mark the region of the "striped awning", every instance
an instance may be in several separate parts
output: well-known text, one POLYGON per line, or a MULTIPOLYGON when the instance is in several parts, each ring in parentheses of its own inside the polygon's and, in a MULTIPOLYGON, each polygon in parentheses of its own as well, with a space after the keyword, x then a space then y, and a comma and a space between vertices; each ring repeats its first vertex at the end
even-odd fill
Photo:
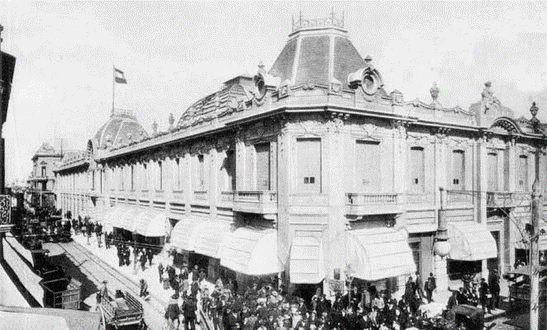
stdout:
POLYGON ((262 229, 247 227, 241 227, 231 233, 224 239, 220 253, 220 261, 221 265, 240 273, 256 276, 275 274, 283 270, 277 254, 277 232, 273 229, 262 229))
POLYGON ((448 224, 448 229, 449 241, 451 248, 449 255, 449 258, 454 260, 475 261, 498 257, 498 251, 496 243, 491 233, 485 225, 472 221, 466 221, 462 222, 452 222, 448 224))
POLYGON ((220 258, 220 251, 223 241, 231 232, 231 224, 224 221, 206 221, 198 225, 194 246, 195 252, 204 255, 214 258, 220 258))
POLYGON ((198 232, 198 226, 206 220, 196 217, 192 217, 188 216, 184 217, 176 223, 171 233, 170 243, 172 247, 190 252, 194 252, 194 247, 198 232))
POLYGON ((371 228, 345 231, 345 236, 346 262, 352 276, 369 281, 373 281, 416 273, 416 267, 411 250, 404 232, 395 230, 392 228, 382 227, 380 228, 371 228))
POLYGON ((289 269, 290 269, 290 279, 291 283, 304 283, 313 284, 321 282, 325 276, 324 272, 323 251, 321 237, 299 237, 294 237, 291 245, 289 269))

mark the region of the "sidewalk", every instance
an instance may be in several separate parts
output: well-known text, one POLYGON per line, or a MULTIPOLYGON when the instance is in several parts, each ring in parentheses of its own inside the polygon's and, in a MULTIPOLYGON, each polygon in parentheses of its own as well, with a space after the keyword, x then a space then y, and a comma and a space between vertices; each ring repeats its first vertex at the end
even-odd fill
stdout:
POLYGON ((87 238, 80 233, 72 236, 73 240, 118 271, 124 275, 137 285, 140 285, 140 279, 145 279, 148 285, 148 290, 151 294, 152 297, 159 301, 164 308, 166 307, 171 297, 174 293, 173 289, 164 290, 162 285, 159 281, 158 265, 161 261, 165 268, 167 264, 172 262, 163 252, 157 255, 155 255, 152 261, 152 266, 147 262, 145 270, 143 271, 138 263, 136 275, 134 272, 133 258, 131 258, 131 265, 120 267, 118 263, 117 251, 116 247, 112 246, 107 250, 103 241, 100 249, 98 246, 96 236, 94 234, 89 240, 89 245, 87 238))

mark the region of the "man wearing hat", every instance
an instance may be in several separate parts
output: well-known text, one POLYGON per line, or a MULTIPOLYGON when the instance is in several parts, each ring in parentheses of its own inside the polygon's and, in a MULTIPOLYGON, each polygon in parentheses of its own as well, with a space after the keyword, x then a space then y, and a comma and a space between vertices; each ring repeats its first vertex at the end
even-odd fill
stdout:
POLYGON ((99 289, 99 292, 97 298, 97 302, 99 303, 103 301, 104 300, 108 299, 108 296, 107 281, 103 279, 102 284, 99 289))
POLYGON ((174 294, 171 298, 165 312, 165 317, 167 320, 169 325, 169 329, 178 329, 179 325, 179 323, 180 309, 178 305, 178 301, 179 297, 178 294, 174 294))

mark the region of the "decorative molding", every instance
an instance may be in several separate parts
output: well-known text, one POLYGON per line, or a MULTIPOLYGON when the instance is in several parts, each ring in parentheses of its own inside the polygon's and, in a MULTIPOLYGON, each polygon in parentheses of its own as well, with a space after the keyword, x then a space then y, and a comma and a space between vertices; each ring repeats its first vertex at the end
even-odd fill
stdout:
POLYGON ((393 120, 392 119, 391 124, 392 129, 396 130, 399 137, 405 138, 406 140, 409 136, 408 133, 408 129, 410 125, 411 124, 407 121, 403 120, 393 120))

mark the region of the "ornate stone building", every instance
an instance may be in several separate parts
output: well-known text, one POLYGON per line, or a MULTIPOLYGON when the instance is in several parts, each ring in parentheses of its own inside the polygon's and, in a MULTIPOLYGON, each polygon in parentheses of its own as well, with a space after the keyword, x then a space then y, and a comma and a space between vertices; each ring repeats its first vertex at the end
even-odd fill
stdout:
POLYGON ((32 157, 33 165, 32 171, 27 181, 27 199, 33 206, 55 206, 55 196, 54 192, 55 182, 55 177, 54 170, 60 162, 63 156, 62 152, 58 150, 45 142, 36 152, 32 157))
MULTIPOLYGON (((121 232, 143 236, 168 236, 169 244, 192 261, 208 267, 210 276, 221 274, 243 280, 250 276, 275 274, 298 290, 322 283, 331 292, 348 277, 393 287, 404 285, 405 277, 418 271, 424 278, 435 273, 441 289, 446 287, 448 278, 459 277, 462 270, 486 272, 489 267, 507 271, 526 246, 521 231, 530 216, 530 190, 535 177, 534 154, 536 148, 545 149, 545 127, 525 118, 515 119, 512 111, 494 97, 488 82, 478 101, 467 109, 442 107, 439 88, 431 87, 431 101, 407 101, 399 90, 386 92, 380 71, 369 56, 363 59, 352 44, 340 18, 333 16, 326 19, 295 21, 287 42, 269 72, 260 64, 256 76, 239 76, 225 82, 220 90, 200 100, 186 110, 168 131, 148 136, 132 115, 115 113, 88 144, 87 151, 76 158, 67 159, 56 169, 58 207, 82 216, 90 216, 121 232), (451 249, 446 259, 435 254, 434 243, 440 212, 447 218, 451 249)), ((541 184, 545 181, 546 158, 541 155, 541 184)))

